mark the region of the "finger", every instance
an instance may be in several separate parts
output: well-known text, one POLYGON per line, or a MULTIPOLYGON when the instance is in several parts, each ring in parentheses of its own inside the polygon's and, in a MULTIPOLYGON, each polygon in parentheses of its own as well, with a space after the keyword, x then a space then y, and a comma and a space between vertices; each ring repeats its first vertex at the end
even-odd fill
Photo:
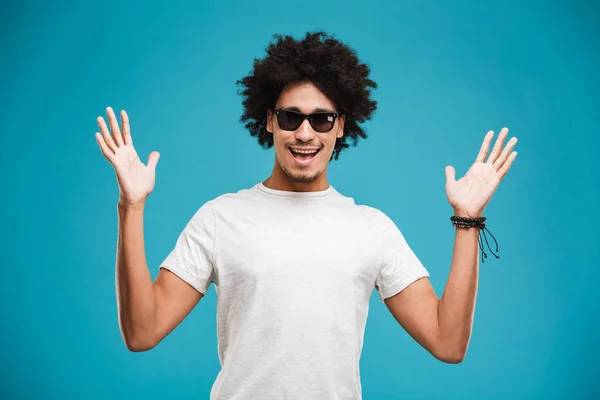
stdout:
POLYGON ((157 164, 160 157, 160 153, 156 151, 152 151, 154 152, 151 152, 148 158, 148 161, 147 165, 153 170, 155 170, 157 164))
POLYGON ((98 117, 97 120, 98 125, 102 134, 103 140, 104 138, 105 143, 111 151, 111 152, 115 153, 117 148, 117 147, 112 138, 109 132, 105 121, 103 117, 98 117))
POLYGON ((133 145, 130 132, 130 125, 129 121, 128 116, 125 110, 122 110, 121 113, 122 135, 124 144, 127 145, 133 145))
POLYGON ((95 135, 98 144, 103 155, 112 163, 114 154, 110 149, 106 143, 102 135, 98 132, 95 135))
POLYGON ((123 145, 123 141, 117 120, 113 110, 111 107, 107 107, 106 111, 107 113, 112 135, 117 146, 118 147, 122 146, 123 145))
POLYGON ((498 171, 503 165, 506 161, 509 155, 513 149, 517 142, 517 138, 513 136, 508 142, 504 149, 498 158, 493 164, 495 169, 498 171))
POLYGON ((510 169, 517 155, 517 151, 513 151, 508 157, 507 161, 503 164, 499 171, 499 180, 503 179, 510 169))
POLYGON ((452 166, 448 165, 445 169, 446 181, 447 184, 451 182, 455 181, 455 170, 452 166))
POLYGON ((490 130, 486 135, 483 142, 478 155, 476 159, 476 162, 484 162, 487 156, 490 144, 494 134, 494 132, 490 130))
POLYGON ((503 144, 508 132, 508 128, 502 128, 497 138, 496 142, 490 155, 487 161, 487 163, 489 163, 493 164, 497 159, 502 149, 503 144))

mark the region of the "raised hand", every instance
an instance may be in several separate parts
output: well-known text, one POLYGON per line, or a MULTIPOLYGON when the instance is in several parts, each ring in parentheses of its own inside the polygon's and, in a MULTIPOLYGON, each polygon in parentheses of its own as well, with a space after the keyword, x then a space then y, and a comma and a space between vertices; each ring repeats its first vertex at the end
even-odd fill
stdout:
POLYGON ((155 182, 155 169, 160 156, 158 152, 154 151, 149 154, 147 166, 142 163, 133 145, 128 116, 125 110, 121 111, 121 118, 122 132, 119 126, 114 111, 109 106, 106 110, 110 127, 110 133, 103 118, 99 116, 97 120, 101 133, 96 133, 96 139, 103 155, 115 167, 120 193, 119 203, 125 205, 136 205, 144 202, 153 189, 155 182))
POLYGON ((511 138, 502 150, 503 145, 508 133, 508 128, 503 128, 500 132, 492 151, 486 161, 494 132, 490 130, 485 137, 479 153, 474 164, 470 168, 465 175, 457 181, 455 177, 455 169, 451 166, 447 166, 445 170, 446 178, 446 193, 448 200, 454 211, 454 215, 473 218, 481 217, 492 196, 502 180, 506 175, 517 155, 517 151, 512 151, 517 141, 516 137, 511 138))

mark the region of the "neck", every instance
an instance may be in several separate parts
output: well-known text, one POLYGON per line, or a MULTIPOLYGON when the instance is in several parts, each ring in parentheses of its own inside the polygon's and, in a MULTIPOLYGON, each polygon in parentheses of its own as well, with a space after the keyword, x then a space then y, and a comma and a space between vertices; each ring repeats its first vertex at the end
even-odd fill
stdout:
POLYGON ((319 177, 313 181, 307 183, 294 181, 283 171, 277 162, 269 178, 266 179, 263 183, 265 187, 275 190, 301 192, 313 192, 326 190, 329 186, 326 175, 327 169, 324 170, 319 177))

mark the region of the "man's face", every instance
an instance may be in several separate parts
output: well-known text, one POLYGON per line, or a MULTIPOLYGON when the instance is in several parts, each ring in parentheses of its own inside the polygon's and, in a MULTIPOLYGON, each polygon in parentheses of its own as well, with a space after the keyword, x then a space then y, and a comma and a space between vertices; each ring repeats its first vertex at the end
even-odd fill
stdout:
MULTIPOLYGON (((310 124, 309 120, 305 119, 297 129, 292 131, 281 129, 277 116, 269 111, 267 113, 267 131, 273 133, 276 164, 293 183, 308 184, 316 182, 321 176, 321 180, 326 179, 324 174, 331 158, 337 138, 341 138, 343 134, 344 116, 336 118, 332 129, 327 132, 317 132, 310 124), (296 150, 303 153, 318 150, 317 154, 298 154, 296 150)), ((275 106, 275 110, 289 110, 309 114, 316 112, 337 112, 330 100, 311 83, 301 83, 289 87, 283 90, 275 106)))

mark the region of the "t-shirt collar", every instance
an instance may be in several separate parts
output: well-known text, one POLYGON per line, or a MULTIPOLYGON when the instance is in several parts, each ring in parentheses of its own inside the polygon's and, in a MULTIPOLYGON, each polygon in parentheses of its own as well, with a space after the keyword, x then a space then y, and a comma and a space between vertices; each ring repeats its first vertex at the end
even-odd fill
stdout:
POLYGON ((267 194, 272 195, 286 197, 304 198, 309 197, 321 197, 329 195, 333 189, 330 184, 327 189, 320 191, 309 191, 305 192, 287 191, 272 189, 265 186, 262 181, 257 184, 258 189, 267 194))

